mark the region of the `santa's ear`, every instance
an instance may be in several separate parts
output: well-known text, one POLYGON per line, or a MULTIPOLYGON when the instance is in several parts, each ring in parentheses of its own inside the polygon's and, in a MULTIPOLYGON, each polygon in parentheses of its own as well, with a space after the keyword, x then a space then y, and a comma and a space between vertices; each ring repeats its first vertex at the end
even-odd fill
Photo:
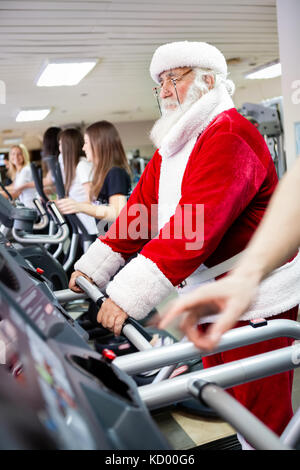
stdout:
POLYGON ((214 74, 206 74, 208 75, 204 75, 203 78, 204 82, 207 84, 209 89, 212 89, 213 88, 215 83, 215 79, 213 75, 214 74))

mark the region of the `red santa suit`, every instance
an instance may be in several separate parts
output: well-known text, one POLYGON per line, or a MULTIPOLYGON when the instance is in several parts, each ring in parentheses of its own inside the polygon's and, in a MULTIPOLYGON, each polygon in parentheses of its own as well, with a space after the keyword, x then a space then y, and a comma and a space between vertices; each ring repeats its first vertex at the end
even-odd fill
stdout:
MULTIPOLYGON (((263 216, 268 203, 277 183, 276 171, 265 141, 254 126, 237 112, 223 84, 199 98, 173 127, 147 166, 127 205, 105 236, 98 239, 75 265, 75 268, 90 276, 100 288, 104 288, 111 299, 129 315, 137 319, 143 318, 185 280, 188 287, 196 287, 202 270, 215 265, 235 255, 244 249, 263 216), (197 217, 202 217, 203 223, 200 234, 184 233, 184 213, 197 227, 197 217), (142 236, 136 237, 137 231, 130 231, 141 212, 143 225, 142 236), (157 223, 157 235, 153 237, 153 223, 157 223), (153 216, 153 206, 158 213, 153 216), (181 236, 177 235, 181 226, 181 236)), ((260 381, 268 385, 261 388, 251 384, 242 385, 243 391, 235 396, 276 432, 281 432, 291 417, 291 372, 260 381), (281 399, 274 397, 274 389, 280 391, 281 399)), ((279 295, 274 304, 259 300, 257 305, 245 315, 246 319, 262 316, 274 318, 297 303, 288 304, 279 295)), ((244 347, 242 353, 238 350, 219 355, 204 359, 205 367, 240 358, 240 354, 248 356, 257 352, 256 346, 244 347)), ((261 344, 258 348, 262 352, 288 344, 289 340, 273 340, 261 344)), ((296 318, 296 309, 284 314, 285 318, 296 318)), ((298 263, 295 274, 300 275, 298 263)))

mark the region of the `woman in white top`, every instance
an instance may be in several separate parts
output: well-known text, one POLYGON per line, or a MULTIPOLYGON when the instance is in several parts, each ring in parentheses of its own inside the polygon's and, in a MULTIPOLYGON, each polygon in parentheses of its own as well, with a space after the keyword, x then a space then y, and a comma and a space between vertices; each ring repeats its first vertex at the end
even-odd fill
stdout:
MULTIPOLYGON (((33 200, 36 195, 36 191, 34 187, 28 187, 28 183, 32 183, 32 178, 31 169, 29 163, 29 156, 27 151, 24 146, 15 145, 10 149, 9 158, 10 169, 9 170, 9 175, 12 181, 12 183, 8 186, 5 187, 11 195, 13 199, 17 199, 26 206, 31 207, 35 207, 33 200)), ((6 193, 0 193, 4 195, 6 193)))
MULTIPOLYGON (((72 128, 61 131, 58 137, 60 154, 58 158, 61 167, 65 188, 66 197, 68 197, 80 203, 90 201, 90 191, 92 179, 92 173, 93 167, 92 162, 88 162, 86 158, 82 156, 83 138, 79 130, 72 128)), ((97 234, 97 230, 96 223, 93 217, 79 212, 78 217, 85 227, 89 234, 97 234)))
POLYGON ((77 202, 71 194, 64 199, 58 200, 57 204, 60 210, 64 214, 69 214, 82 212, 89 215, 98 220, 98 232, 102 234, 117 217, 122 209, 126 204, 131 188, 130 170, 125 152, 118 132, 114 125, 107 121, 100 121, 90 125, 85 131, 84 136, 84 144, 83 149, 87 157, 87 161, 92 164, 94 169, 89 194, 89 200, 86 202, 77 202))

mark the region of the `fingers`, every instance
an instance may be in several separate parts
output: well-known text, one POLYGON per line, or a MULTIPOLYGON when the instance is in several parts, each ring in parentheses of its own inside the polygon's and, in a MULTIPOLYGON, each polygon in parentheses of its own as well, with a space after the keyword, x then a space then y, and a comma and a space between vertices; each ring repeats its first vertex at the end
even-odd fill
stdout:
POLYGON ((209 326, 205 332, 203 332, 197 328, 197 322, 199 321, 199 317, 197 313, 188 313, 181 323, 180 327, 189 340, 194 343, 195 346, 204 351, 212 351, 216 349, 220 342, 222 336, 225 332, 234 327, 243 312, 243 309, 240 305, 231 303, 221 313, 216 321, 209 326))
POLYGON ((218 300, 216 292, 211 292, 210 286, 205 286, 197 289, 190 294, 183 295, 182 297, 177 300, 170 303, 162 314, 163 318, 159 324, 159 328, 164 328, 177 317, 187 311, 197 308, 199 317, 205 315, 215 314, 218 310, 218 306, 217 301, 218 300))
POLYGON ((69 214, 74 212, 74 205, 73 201, 69 198, 63 198, 65 199, 60 199, 56 201, 55 202, 61 212, 65 214, 69 214))
POLYGON ((210 338, 211 342, 214 346, 218 343, 222 335, 227 331, 234 327, 237 322, 240 318, 244 310, 240 305, 236 305, 232 304, 227 306, 222 313, 222 314, 218 319, 211 327, 209 333, 210 338))
POLYGON ((197 326, 198 322, 198 319, 195 313, 188 313, 182 321, 180 327, 181 329, 187 337, 189 341, 193 342, 196 347, 202 350, 210 350, 210 342, 204 333, 199 330, 197 326))
POLYGON ((76 283, 76 278, 80 276, 82 276, 86 278, 89 282, 93 284, 93 280, 83 273, 77 270, 73 272, 70 278, 69 284, 69 288, 75 292, 80 293, 84 292, 83 291, 76 283))
POLYGON ((125 321, 128 317, 128 316, 125 312, 121 314, 123 315, 119 315, 115 318, 114 329, 114 334, 119 337, 122 331, 123 325, 125 321))
POLYGON ((117 336, 121 335, 122 328, 125 321, 129 316, 110 299, 106 299, 102 305, 97 315, 97 322, 101 323, 102 326, 110 330, 117 336))
POLYGON ((84 292, 83 291, 79 286, 77 286, 76 282, 76 278, 81 275, 83 275, 84 274, 79 271, 74 271, 71 276, 69 283, 69 288, 75 292, 80 293, 84 292))

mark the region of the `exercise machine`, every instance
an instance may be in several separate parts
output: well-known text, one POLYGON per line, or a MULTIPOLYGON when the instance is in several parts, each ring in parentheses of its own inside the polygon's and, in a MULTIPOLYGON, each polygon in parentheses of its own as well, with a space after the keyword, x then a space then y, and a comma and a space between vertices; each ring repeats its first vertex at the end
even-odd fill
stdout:
POLYGON ((43 207, 37 199, 36 204, 37 210, 13 203, 0 195, 0 232, 5 238, 8 244, 18 248, 19 253, 33 266, 37 269, 43 272, 53 285, 53 290, 59 290, 67 288, 68 284, 68 279, 66 274, 60 263, 46 250, 45 245, 49 244, 54 246, 63 243, 67 238, 69 234, 69 229, 63 217, 59 212, 54 202, 49 201, 47 204, 47 216, 43 207), (57 230, 52 234, 44 234, 34 233, 35 222, 38 217, 38 210, 42 218, 46 218, 49 214, 57 230))
POLYGON ((286 158, 284 148, 284 143, 283 130, 281 118, 281 104, 277 101, 273 101, 268 105, 249 103, 244 103, 240 110, 241 114, 249 120, 258 130, 264 137, 272 157, 279 180, 287 170, 286 158))
MULTIPOLYGON (((24 271, 10 255, 5 248, 0 246, 0 262, 1 342, 1 392, 3 381, 8 387, 10 378, 15 378, 14 386, 10 390, 10 406, 22 411, 26 409, 27 415, 34 414, 37 428, 42 428, 45 439, 43 448, 48 447, 58 449, 168 449, 169 445, 154 423, 146 407, 140 399, 135 383, 130 377, 94 351, 78 331, 47 296, 29 273, 24 271)), ((20 435, 21 424, 12 412, 6 418, 6 425, 17 428, 15 435, 20 435)), ((17 440, 9 445, 14 448, 37 448, 38 442, 32 441, 24 443, 17 440)), ((0 434, 5 431, 1 423, 0 434)))
MULTIPOLYGON (((280 439, 235 400, 223 390, 244 383, 296 368, 300 366, 300 344, 296 342, 291 346, 204 370, 197 371, 179 376, 171 379, 162 378, 157 382, 139 387, 139 395, 148 408, 152 410, 170 405, 179 401, 187 400, 192 396, 208 405, 227 421, 257 449, 286 450, 295 446, 300 437, 300 411, 295 415, 282 435, 280 439)), ((207 352, 201 351, 188 341, 157 349, 141 344, 141 352, 116 358, 113 362, 118 368, 131 375, 154 368, 168 366, 182 360, 190 359, 198 355, 207 356, 207 352)), ((274 320, 269 322, 263 319, 259 322, 252 322, 247 326, 232 330, 224 334, 217 349, 210 354, 235 348, 282 336, 293 338, 298 341, 300 337, 300 323, 289 320, 274 320)), ((79 277, 77 283, 99 306, 104 297, 95 286, 90 287, 89 282, 79 277)))

